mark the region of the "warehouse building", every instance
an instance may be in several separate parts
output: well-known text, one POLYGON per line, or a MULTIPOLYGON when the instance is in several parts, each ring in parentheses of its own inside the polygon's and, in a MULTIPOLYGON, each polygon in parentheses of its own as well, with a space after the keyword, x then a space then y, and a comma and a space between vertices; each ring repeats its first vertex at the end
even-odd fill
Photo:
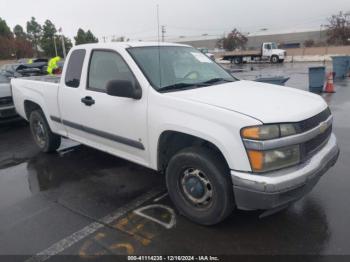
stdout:
MULTIPOLYGON (((260 48, 262 42, 275 42, 279 44, 283 49, 303 47, 305 42, 306 41, 311 40, 315 43, 326 42, 327 38, 326 31, 324 30, 320 30, 318 31, 292 32, 293 33, 268 33, 264 34, 262 33, 248 36, 247 49, 255 49, 260 48)), ((200 37, 182 37, 179 39, 172 40, 175 42, 186 44, 193 46, 197 48, 201 47, 205 47, 211 50, 213 50, 217 48, 218 37, 212 36, 204 35, 200 37)))

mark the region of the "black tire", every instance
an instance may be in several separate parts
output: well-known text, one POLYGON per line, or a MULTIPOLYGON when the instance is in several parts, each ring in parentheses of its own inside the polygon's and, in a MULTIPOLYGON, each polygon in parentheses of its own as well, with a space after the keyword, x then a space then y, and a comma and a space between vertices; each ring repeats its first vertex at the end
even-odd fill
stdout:
POLYGON ((241 57, 237 57, 233 58, 233 63, 237 65, 240 64, 242 64, 243 60, 241 57))
MULTIPOLYGON (((211 150, 201 147, 190 147, 181 151, 171 158, 166 171, 166 180, 169 196, 181 214, 193 221, 202 225, 214 225, 222 221, 230 215, 234 208, 234 200, 232 183, 228 168, 225 162, 218 154, 211 150), (210 182, 210 187, 207 185, 203 187, 207 192, 209 187, 211 197, 209 202, 203 205, 194 204, 185 192, 187 187, 183 184, 186 172, 191 169, 200 170, 200 176, 204 176, 206 180, 210 182)), ((193 185, 190 189, 191 193, 196 190, 193 185)))
POLYGON ((49 153, 54 152, 60 147, 61 143, 61 138, 60 136, 53 133, 52 132, 42 111, 40 110, 36 110, 32 112, 31 113, 29 119, 30 127, 32 134, 33 137, 35 142, 42 152, 49 153))
POLYGON ((271 58, 271 63, 275 64, 279 63, 279 57, 275 55, 274 54, 271 58))

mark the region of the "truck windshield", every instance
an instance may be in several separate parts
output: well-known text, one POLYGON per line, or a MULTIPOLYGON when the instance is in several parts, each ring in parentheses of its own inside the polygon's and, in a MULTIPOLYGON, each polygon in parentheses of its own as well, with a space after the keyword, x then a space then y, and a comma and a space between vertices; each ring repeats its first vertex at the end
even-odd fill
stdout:
POLYGON ((236 81, 236 79, 222 68, 206 56, 196 49, 190 47, 170 46, 151 46, 149 47, 139 47, 127 48, 130 54, 143 72, 154 88, 159 91, 175 91, 212 85, 220 83, 236 81))
POLYGON ((277 44, 275 43, 271 43, 271 48, 274 49, 278 49, 277 46, 277 44))

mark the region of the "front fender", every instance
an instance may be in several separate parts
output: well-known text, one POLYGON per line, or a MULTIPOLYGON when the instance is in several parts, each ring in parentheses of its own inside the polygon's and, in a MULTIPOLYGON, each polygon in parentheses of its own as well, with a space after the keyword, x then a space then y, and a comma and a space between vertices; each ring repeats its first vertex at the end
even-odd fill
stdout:
POLYGON ((149 132, 150 160, 152 168, 156 169, 158 161, 158 147, 159 139, 163 132, 168 131, 174 131, 200 138, 213 144, 219 149, 229 165, 230 169, 244 171, 251 171, 250 163, 240 135, 240 131, 242 127, 260 124, 257 120, 239 113, 198 103, 179 100, 177 99, 165 99, 165 95, 161 100, 162 104, 150 103, 150 125, 149 132))

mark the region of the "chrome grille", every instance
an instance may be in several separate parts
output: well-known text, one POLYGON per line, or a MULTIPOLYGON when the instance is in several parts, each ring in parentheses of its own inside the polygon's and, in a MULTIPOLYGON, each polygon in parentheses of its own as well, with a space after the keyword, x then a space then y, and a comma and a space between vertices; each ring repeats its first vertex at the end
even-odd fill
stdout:
MULTIPOLYGON (((305 161, 311 157, 319 150, 324 146, 329 139, 332 133, 332 125, 331 125, 322 133, 310 140, 302 144, 301 145, 301 149, 302 161, 305 161)), ((331 116, 331 112, 329 108, 328 108, 316 116, 315 116, 299 123, 299 127, 302 132, 305 132, 313 128, 317 127, 320 123, 325 121, 331 116)))
POLYGON ((331 115, 331 112, 329 108, 327 108, 327 109, 323 111, 315 116, 303 121, 299 122, 298 125, 300 130, 298 131, 301 133, 305 132, 317 126, 322 122, 326 121, 331 115))

